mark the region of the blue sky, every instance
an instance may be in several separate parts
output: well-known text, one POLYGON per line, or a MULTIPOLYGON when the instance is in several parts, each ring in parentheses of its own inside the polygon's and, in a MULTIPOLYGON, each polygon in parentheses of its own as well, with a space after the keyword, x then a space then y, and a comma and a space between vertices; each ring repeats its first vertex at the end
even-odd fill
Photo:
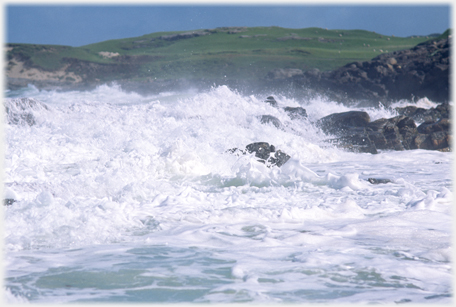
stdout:
POLYGON ((75 46, 80 46, 107 40, 139 36, 155 32, 206 29, 227 26, 278 26, 288 28, 296 28, 319 27, 331 29, 358 29, 374 31, 380 34, 404 37, 414 35, 425 35, 443 32, 451 26, 450 12, 451 8, 448 4, 425 5, 420 3, 413 5, 352 5, 330 4, 318 5, 302 4, 277 5, 273 3, 242 5, 216 5, 187 3, 176 5, 147 5, 143 3, 136 5, 93 5, 83 4, 59 5, 50 3, 52 5, 28 5, 8 4, 3 8, 6 20, 5 41, 11 43, 52 44, 75 46))

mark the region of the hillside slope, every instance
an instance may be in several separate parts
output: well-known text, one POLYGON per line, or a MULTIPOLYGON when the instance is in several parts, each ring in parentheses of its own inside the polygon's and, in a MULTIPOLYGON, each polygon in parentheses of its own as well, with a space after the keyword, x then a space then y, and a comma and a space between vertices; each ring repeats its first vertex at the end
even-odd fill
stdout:
POLYGON ((133 38, 106 41, 80 47, 48 45, 10 44, 6 45, 7 55, 7 65, 6 69, 8 88, 12 89, 32 84, 40 88, 82 89, 113 81, 133 90, 154 91, 188 86, 189 84, 203 86, 210 84, 254 84, 263 79, 272 71, 279 69, 286 69, 292 73, 294 69, 305 72, 314 69, 325 71, 333 70, 354 61, 366 61, 384 53, 411 48, 427 40, 427 37, 413 37, 403 38, 388 36, 361 30, 329 30, 320 28, 290 29, 275 27, 230 27, 203 30, 155 33, 133 38))

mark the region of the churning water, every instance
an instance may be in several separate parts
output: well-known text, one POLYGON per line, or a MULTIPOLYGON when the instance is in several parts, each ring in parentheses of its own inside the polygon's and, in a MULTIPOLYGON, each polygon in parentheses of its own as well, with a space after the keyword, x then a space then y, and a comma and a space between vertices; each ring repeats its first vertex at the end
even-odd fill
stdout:
MULTIPOLYGON (((3 206, 4 224, 4 295, 7 302, 61 303, 74 302, 154 302, 231 303, 235 302, 274 303, 290 302, 297 303, 450 303, 452 299, 451 247, 452 153, 420 150, 397 152, 385 151, 376 155, 342 151, 324 142, 326 136, 311 123, 331 113, 354 109, 322 98, 302 102, 276 94, 279 106, 305 107, 309 119, 290 119, 283 110, 264 103, 266 97, 242 95, 222 85, 207 92, 164 93, 147 97, 121 91, 117 86, 101 86, 95 90, 67 92, 40 91, 32 87, 8 93, 4 103, 13 111, 27 112, 35 123, 30 126, 24 117, 4 126, 6 144, 4 165, 5 197, 16 200, 11 206, 3 206), (232 148, 244 148, 248 143, 268 142, 292 157, 282 168, 268 167, 249 155, 237 156, 226 151, 232 148), (283 124, 282 129, 260 122, 260 115, 275 115, 283 124), (20 109, 18 102, 21 96, 37 103, 24 110, 20 109), (366 178, 389 178, 392 183, 373 185, 366 178)), ((396 116, 394 109, 364 108, 373 119, 396 116)), ((422 107, 433 107, 433 103, 425 99, 417 102, 422 107)))

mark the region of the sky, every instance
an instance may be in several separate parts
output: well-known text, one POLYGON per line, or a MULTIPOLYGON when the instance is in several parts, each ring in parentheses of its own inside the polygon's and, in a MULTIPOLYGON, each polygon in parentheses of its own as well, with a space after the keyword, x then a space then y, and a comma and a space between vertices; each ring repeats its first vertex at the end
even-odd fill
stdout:
POLYGON ((21 43, 66 45, 76 47, 112 39, 135 37, 156 32, 182 31, 231 26, 276 26, 295 29, 313 27, 348 30, 357 29, 372 31, 384 35, 393 35, 401 37, 442 33, 451 26, 451 5, 437 2, 433 5, 421 3, 400 5, 390 4, 377 4, 373 5, 360 3, 350 4, 341 3, 317 5, 296 2, 288 4, 277 2, 241 4, 216 4, 186 2, 172 5, 140 3, 134 5, 111 3, 91 5, 86 3, 60 4, 56 3, 40 4, 36 2, 25 4, 11 2, 4 5, 5 26, 4 39, 7 43, 21 43))

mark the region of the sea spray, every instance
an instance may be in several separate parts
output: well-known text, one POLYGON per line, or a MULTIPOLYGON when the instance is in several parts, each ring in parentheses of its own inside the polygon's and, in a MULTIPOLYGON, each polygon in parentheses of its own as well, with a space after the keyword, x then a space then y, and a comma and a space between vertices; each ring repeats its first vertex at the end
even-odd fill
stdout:
MULTIPOLYGON (((225 303, 241 302, 346 303, 449 303, 452 295, 450 253, 452 186, 451 167, 453 154, 445 152, 414 150, 400 152, 384 151, 377 155, 347 152, 332 146, 325 141, 327 137, 314 124, 318 119, 331 113, 357 109, 367 111, 373 120, 397 115, 393 108, 378 107, 356 108, 319 98, 307 101, 276 95, 278 108, 265 103, 266 96, 244 96, 223 85, 206 92, 165 93, 147 96, 123 92, 120 87, 104 85, 91 91, 71 92, 41 91, 33 87, 9 92, 4 101, 6 106, 21 98, 36 100, 44 108, 25 108, 35 121, 32 125, 25 121, 5 124, 5 187, 15 202, 5 208, 5 297, 10 302, 58 303, 79 302, 168 302, 225 303), (281 167, 268 167, 252 155, 233 155, 226 151, 233 148, 242 148, 254 142, 268 142, 292 157, 281 167), (293 119, 283 110, 286 106, 306 108, 308 119, 293 119), (272 115, 282 122, 282 127, 261 123, 261 115, 272 115), (388 178, 387 184, 370 184, 368 178, 388 178)), ((433 101, 417 101, 422 106, 433 107, 433 101)), ((413 103, 401 100, 400 106, 413 103)))

